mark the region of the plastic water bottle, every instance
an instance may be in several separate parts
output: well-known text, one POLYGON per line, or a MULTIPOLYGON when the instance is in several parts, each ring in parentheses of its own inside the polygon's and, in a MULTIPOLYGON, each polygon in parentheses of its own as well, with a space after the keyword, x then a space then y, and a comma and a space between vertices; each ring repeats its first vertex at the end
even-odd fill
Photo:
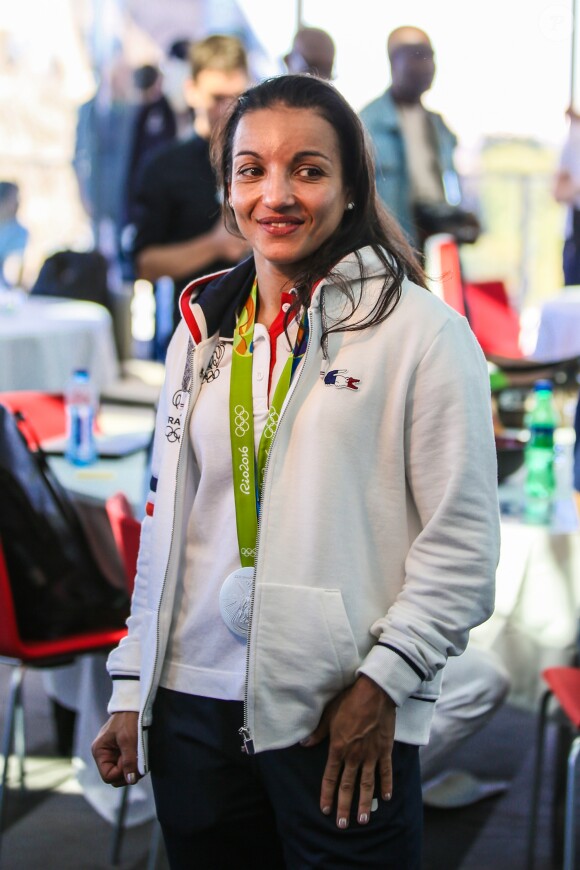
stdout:
POLYGON ((550 522, 552 507, 556 486, 554 467, 554 434, 558 420, 553 398, 551 381, 541 380, 534 385, 534 403, 528 417, 529 439, 525 449, 525 466, 526 470, 525 493, 526 498, 525 509, 526 518, 529 522, 543 524, 550 522))
POLYGON ((65 402, 67 418, 67 443, 65 455, 70 462, 76 465, 88 465, 94 463, 97 458, 97 453, 94 430, 94 425, 97 406, 97 399, 96 392, 86 369, 77 369, 73 373, 65 393, 65 402))

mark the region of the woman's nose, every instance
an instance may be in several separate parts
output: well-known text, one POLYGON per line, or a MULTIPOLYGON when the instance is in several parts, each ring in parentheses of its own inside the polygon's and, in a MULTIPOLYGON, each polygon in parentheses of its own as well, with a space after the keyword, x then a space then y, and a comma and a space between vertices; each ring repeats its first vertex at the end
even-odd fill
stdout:
POLYGON ((264 204, 273 209, 291 205, 294 201, 294 195, 291 180, 285 172, 270 172, 265 181, 262 197, 264 204))

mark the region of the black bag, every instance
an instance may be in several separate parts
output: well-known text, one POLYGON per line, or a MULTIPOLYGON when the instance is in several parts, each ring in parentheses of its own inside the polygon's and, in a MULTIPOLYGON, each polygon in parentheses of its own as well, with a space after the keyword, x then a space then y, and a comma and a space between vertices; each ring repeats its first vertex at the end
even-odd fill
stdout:
POLYGON ((52 254, 43 262, 36 281, 29 292, 33 295, 55 296, 98 303, 111 310, 111 301, 108 283, 108 266, 106 258, 97 250, 82 252, 63 250, 52 254))
POLYGON ((42 451, 31 451, 20 428, 28 425, 20 412, 14 415, 0 403, 0 537, 10 578, 20 635, 27 640, 48 640, 99 629, 122 627, 129 612, 129 600, 122 564, 118 554, 112 570, 104 571, 88 545, 82 522, 71 500, 52 473, 42 451))

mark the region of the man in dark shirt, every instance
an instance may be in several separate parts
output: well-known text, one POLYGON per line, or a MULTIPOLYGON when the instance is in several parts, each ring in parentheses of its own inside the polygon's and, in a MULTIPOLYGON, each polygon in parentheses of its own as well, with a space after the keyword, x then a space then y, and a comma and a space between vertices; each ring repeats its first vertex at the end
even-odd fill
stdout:
POLYGON ((209 156, 209 138, 224 110, 248 85, 247 58, 241 42, 235 37, 214 35, 192 46, 190 53, 191 77, 185 84, 185 98, 195 113, 193 137, 185 141, 173 143, 157 152, 143 170, 136 203, 136 232, 133 250, 137 275, 153 282, 163 276, 170 276, 175 282, 175 299, 174 322, 179 320, 177 304, 179 293, 188 282, 201 275, 232 266, 250 252, 245 242, 227 232, 221 219, 217 187, 209 156))

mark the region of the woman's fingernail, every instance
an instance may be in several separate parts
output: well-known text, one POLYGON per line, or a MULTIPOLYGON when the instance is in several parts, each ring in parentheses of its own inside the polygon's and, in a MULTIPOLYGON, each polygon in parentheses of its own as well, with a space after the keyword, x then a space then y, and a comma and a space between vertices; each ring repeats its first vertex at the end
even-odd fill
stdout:
POLYGON ((392 795, 390 792, 386 792, 385 794, 384 792, 383 798, 386 802, 387 801, 391 800, 392 795))
POLYGON ((344 818, 339 818, 338 823, 338 827, 342 829, 344 829, 347 827, 348 821, 347 819, 343 817, 344 818))
POLYGON ((131 772, 126 774, 126 782, 130 785, 134 784, 136 781, 136 777, 135 773, 131 772))
POLYGON ((322 810, 323 814, 328 815, 330 814, 331 810, 331 808, 327 806, 326 806, 322 808, 322 810))
POLYGON ((368 814, 364 813, 361 813, 358 820, 360 824, 366 824, 368 821, 368 814))

